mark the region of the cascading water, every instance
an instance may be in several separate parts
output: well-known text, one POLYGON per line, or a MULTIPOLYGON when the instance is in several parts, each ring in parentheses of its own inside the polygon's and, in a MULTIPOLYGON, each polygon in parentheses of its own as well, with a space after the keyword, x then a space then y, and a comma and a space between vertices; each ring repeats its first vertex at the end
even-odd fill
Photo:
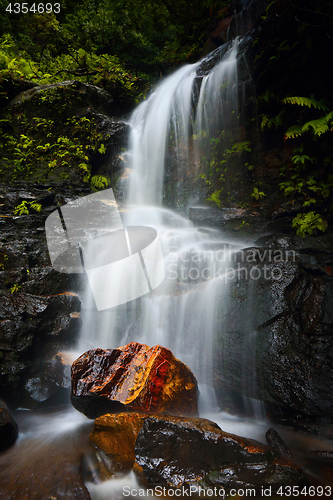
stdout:
MULTIPOLYGON (((227 145, 228 117, 231 123, 237 113, 237 40, 229 49, 219 63, 203 78, 197 100, 194 91, 198 81, 198 71, 200 63, 183 67, 160 84, 152 95, 135 110, 130 121, 129 149, 126 155, 131 171, 127 199, 121 211, 124 226, 139 225, 152 226, 158 231, 165 257, 166 277, 164 283, 149 295, 106 311, 93 313, 92 298, 86 299, 84 307, 90 309, 84 315, 84 329, 78 351, 83 352, 92 347, 113 348, 135 341, 153 345, 160 344, 168 348, 192 369, 200 384, 204 405, 217 406, 214 400, 212 364, 213 352, 213 338, 217 328, 217 297, 221 297, 226 286, 225 272, 230 256, 240 245, 225 241, 218 230, 202 230, 195 228, 193 224, 175 212, 162 208, 164 165, 170 138, 181 163, 191 147, 193 131, 199 136, 203 134, 209 143, 218 129, 225 130, 225 141, 227 145)), ((196 156, 204 155, 204 145, 208 142, 198 140, 196 156)))

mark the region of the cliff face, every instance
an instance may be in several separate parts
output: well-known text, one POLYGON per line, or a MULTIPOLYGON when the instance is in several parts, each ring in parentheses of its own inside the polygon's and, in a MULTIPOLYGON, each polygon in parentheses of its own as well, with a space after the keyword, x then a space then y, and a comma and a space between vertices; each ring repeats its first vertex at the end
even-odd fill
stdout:
MULTIPOLYGON (((71 188, 60 183, 49 186, 0 187, 1 210, 0 225, 0 266, 0 349, 1 367, 0 384, 1 396, 17 405, 35 406, 37 402, 45 400, 56 392, 56 381, 50 382, 54 386, 50 394, 31 400, 32 380, 37 378, 44 369, 44 364, 58 352, 73 345, 81 324, 80 313, 80 300, 77 294, 81 287, 80 283, 76 277, 58 273, 54 271, 49 260, 44 227, 46 215, 53 211, 63 201, 74 196, 71 188), (41 210, 38 214, 32 210, 30 214, 14 215, 15 207, 25 201, 33 201, 41 205, 41 210)), ((49 379, 56 377, 57 365, 49 368, 49 379)), ((85 192, 81 187, 76 193, 85 192)))
POLYGON ((233 392, 273 404, 269 410, 275 415, 277 406, 282 408, 281 413, 331 419, 333 401, 330 388, 333 382, 332 359, 333 351, 332 318, 333 293, 331 236, 304 239, 277 233, 273 236, 262 237, 257 241, 261 246, 249 248, 236 255, 230 266, 235 270, 235 279, 230 282, 228 295, 220 300, 220 330, 216 345, 215 368, 215 380, 219 389, 220 405, 228 407, 227 396, 233 392))

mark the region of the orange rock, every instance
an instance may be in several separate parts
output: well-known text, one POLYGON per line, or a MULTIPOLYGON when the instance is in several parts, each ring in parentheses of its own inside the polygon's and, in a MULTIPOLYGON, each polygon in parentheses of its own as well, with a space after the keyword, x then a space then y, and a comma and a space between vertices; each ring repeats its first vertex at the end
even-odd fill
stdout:
POLYGON ((133 342, 127 345, 111 350, 94 349, 86 352, 72 364, 72 402, 74 407, 85 414, 90 418, 95 418, 103 414, 129 410, 160 413, 165 412, 176 415, 190 415, 197 414, 197 383, 195 377, 186 365, 173 356, 171 351, 159 345, 150 348, 146 345, 133 342))
POLYGON ((110 474, 119 471, 128 471, 132 469, 135 459, 135 441, 143 425, 145 419, 148 415, 137 413, 129 413, 112 414, 108 414, 101 416, 95 420, 93 432, 90 435, 91 442, 111 460, 110 474))

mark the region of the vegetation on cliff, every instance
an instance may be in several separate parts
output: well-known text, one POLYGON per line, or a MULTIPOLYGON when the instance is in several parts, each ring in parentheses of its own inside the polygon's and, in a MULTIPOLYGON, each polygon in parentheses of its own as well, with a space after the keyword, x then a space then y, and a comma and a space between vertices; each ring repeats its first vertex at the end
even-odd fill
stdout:
POLYGON ((255 106, 251 103, 253 96, 247 97, 245 108, 252 107, 249 115, 244 120, 244 109, 239 114, 239 124, 232 130, 223 131, 212 141, 209 161, 204 164, 201 177, 209 187, 209 201, 220 207, 226 204, 262 205, 272 212, 277 210, 282 214, 281 207, 293 217, 292 224, 299 236, 325 231, 333 217, 333 145, 332 138, 333 116, 333 95, 329 70, 333 41, 333 10, 330 2, 326 1, 319 4, 312 0, 276 0, 269 3, 260 23, 260 28, 254 31, 251 49, 246 56, 252 60, 255 106), (218 145, 223 135, 229 135, 230 145, 227 149, 218 145), (250 186, 252 191, 245 189, 250 186))
MULTIPOLYGON (((282 205, 293 218, 292 224, 300 236, 325 230, 330 223, 333 211, 333 144, 331 139, 333 120, 333 93, 328 70, 333 38, 333 13, 331 3, 326 0, 318 4, 313 0, 275 0, 259 3, 268 7, 260 19, 260 28, 255 31, 249 56, 252 61, 255 92, 250 98, 250 111, 238 131, 223 131, 211 141, 211 155, 202 161, 200 175, 208 189, 207 200, 219 207, 226 205, 262 205, 271 210, 282 205), (229 134, 231 143, 227 146, 221 138, 224 133, 229 134)), ((113 112, 121 116, 143 98, 151 83, 180 63, 196 61, 202 55, 210 35, 218 22, 239 12, 246 2, 218 0, 181 0, 175 4, 169 0, 109 0, 83 1, 79 5, 71 0, 62 1, 59 11, 14 13, 14 4, 0 0, 2 15, 0 22, 0 103, 3 109, 19 93, 40 85, 51 85, 67 80, 98 86, 109 92, 114 104, 113 112)), ((73 96, 58 88, 56 92, 45 89, 32 101, 36 107, 52 101, 52 117, 37 113, 33 117, 23 105, 1 111, 0 167, 2 178, 8 181, 23 180, 69 179, 73 181, 90 181, 94 176, 91 169, 92 160, 105 152, 105 136, 101 135, 93 116, 88 113, 79 114, 72 104, 73 96)), ((107 179, 95 178, 95 188, 106 186, 107 179)))

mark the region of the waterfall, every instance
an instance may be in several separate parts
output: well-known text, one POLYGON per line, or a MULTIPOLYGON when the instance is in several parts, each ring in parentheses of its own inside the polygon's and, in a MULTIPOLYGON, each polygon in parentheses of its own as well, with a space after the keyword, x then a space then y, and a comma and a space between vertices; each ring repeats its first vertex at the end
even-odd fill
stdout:
POLYGON ((157 230, 163 249, 166 272, 166 279, 156 290, 134 301, 103 311, 95 311, 91 295, 88 289, 83 305, 84 328, 79 347, 80 353, 93 347, 114 348, 135 341, 153 345, 160 344, 168 348, 192 369, 198 380, 205 398, 205 405, 215 405, 213 386, 213 341, 218 329, 217 302, 228 291, 226 275, 229 258, 241 246, 228 240, 217 230, 195 228, 191 222, 176 212, 162 208, 164 168, 167 151, 171 144, 180 165, 186 156, 189 161, 194 136, 205 136, 205 141, 197 141, 195 157, 200 161, 200 155, 207 155, 205 148, 213 138, 216 131, 224 130, 226 146, 229 129, 237 111, 237 40, 230 47, 214 68, 202 78, 202 61, 196 64, 184 66, 163 81, 146 101, 139 105, 132 115, 129 123, 131 130, 126 157, 129 165, 130 176, 126 200, 120 209, 124 226, 141 225, 151 226, 157 230))
POLYGON ((199 63, 193 65, 185 66, 166 79, 147 100, 141 104, 133 114, 130 121, 131 131, 129 143, 129 149, 131 153, 130 164, 131 162, 132 175, 128 197, 129 202, 143 205, 160 204, 162 196, 165 154, 168 136, 172 131, 175 135, 176 148, 179 148, 181 143, 187 144, 189 135, 189 129, 192 120, 191 107, 192 90, 195 74, 195 70, 199 63))

